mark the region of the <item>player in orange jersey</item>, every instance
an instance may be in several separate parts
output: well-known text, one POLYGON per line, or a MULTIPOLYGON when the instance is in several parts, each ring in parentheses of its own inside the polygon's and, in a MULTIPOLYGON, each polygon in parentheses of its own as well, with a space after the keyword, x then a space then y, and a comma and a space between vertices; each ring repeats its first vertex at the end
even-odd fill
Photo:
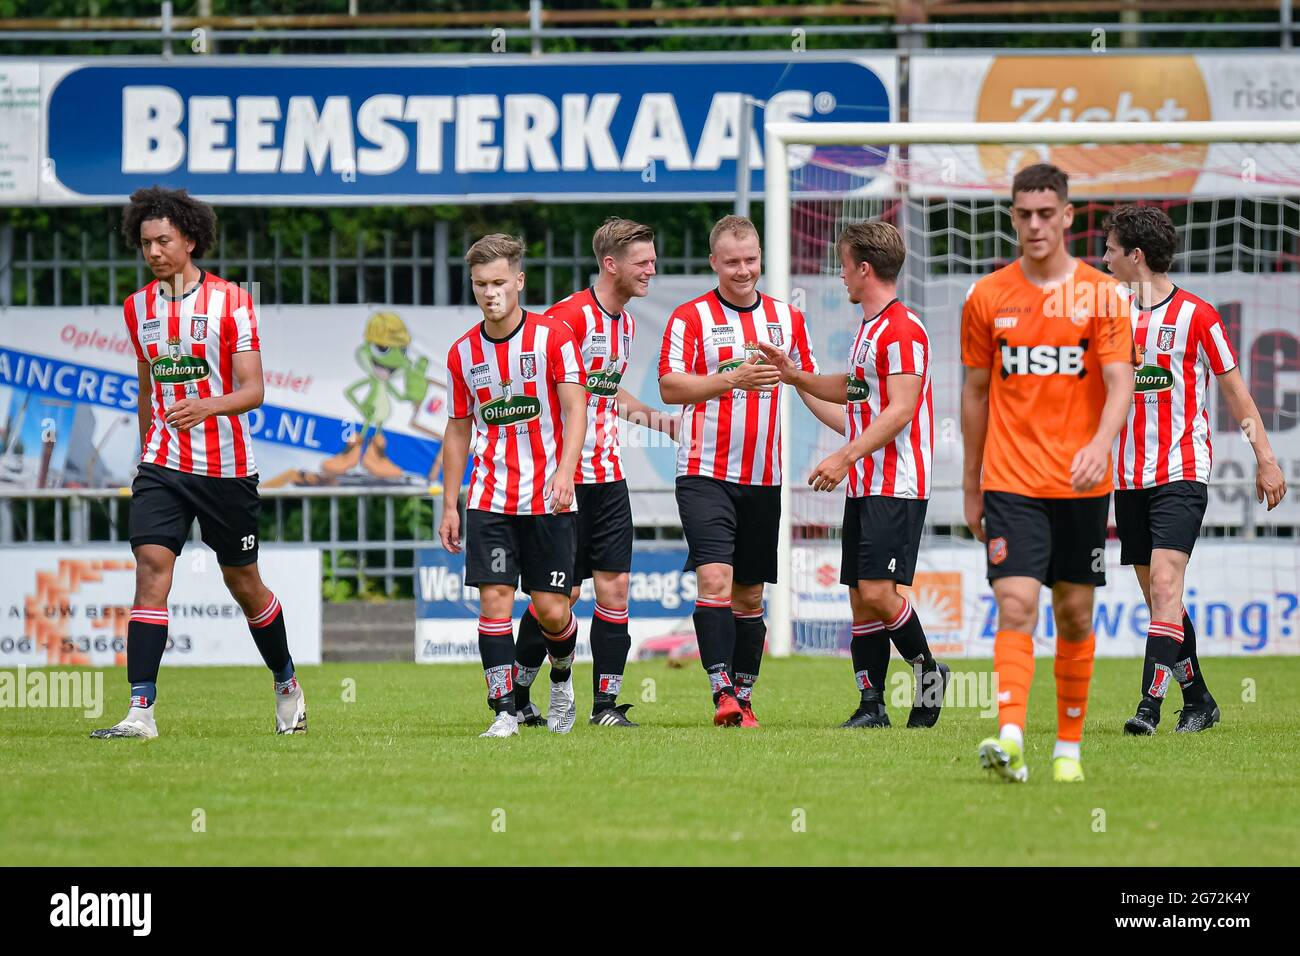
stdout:
POLYGON ((1012 216, 1021 247, 1020 258, 975 283, 968 293, 962 316, 964 491, 965 517, 974 535, 987 544, 989 577, 999 612, 993 667, 998 683, 1000 734, 979 744, 980 764, 1010 782, 1027 780, 1023 731, 1034 662, 1033 632, 1037 624, 1040 586, 1050 586, 1055 619, 1058 734, 1053 763, 1054 780, 1081 782, 1080 743, 1094 656, 1093 613, 1095 587, 1105 583, 1105 544, 1111 482, 1110 450, 1133 400, 1132 335, 1127 302, 1113 279, 1070 255, 1064 239, 1073 217, 1066 174, 1053 165, 1036 164, 1016 174, 1012 188, 1012 216))

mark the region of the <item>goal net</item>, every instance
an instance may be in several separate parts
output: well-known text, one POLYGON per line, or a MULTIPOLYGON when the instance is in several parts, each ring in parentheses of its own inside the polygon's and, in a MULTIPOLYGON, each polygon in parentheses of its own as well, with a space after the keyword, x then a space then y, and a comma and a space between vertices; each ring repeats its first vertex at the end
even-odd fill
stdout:
MULTIPOLYGON (((881 218, 901 230, 908 255, 898 285, 899 299, 919 314, 931 337, 934 411, 933 489, 916 580, 910 594, 937 652, 951 656, 991 656, 995 624, 982 547, 966 533, 961 501, 960 313, 971 282, 1013 261, 1020 254, 1010 212, 1010 181, 1017 170, 1035 162, 1052 162, 1068 172, 1075 219, 1067 235, 1071 254, 1103 269, 1104 219, 1118 202, 1158 203, 1178 226, 1179 247, 1170 278, 1218 308, 1289 484, 1300 483, 1300 123, 982 124, 769 124, 766 129, 765 253, 768 291, 805 310, 822 371, 842 371, 863 313, 847 300, 835 240, 846 223, 881 218)), ((1297 488, 1271 513, 1255 503, 1255 457, 1212 382, 1208 402, 1214 459, 1209 508, 1187 581, 1187 601, 1208 654, 1300 652, 1299 573, 1295 535, 1300 518, 1297 488)), ((768 593, 773 652, 848 653, 850 618, 846 590, 838 583, 844 491, 813 493, 805 482, 812 467, 844 442, 796 400, 784 402, 783 580, 768 593)), ((1098 592, 1096 621, 1100 654, 1140 654, 1147 617, 1131 568, 1119 566, 1118 542, 1111 540, 1107 556, 1108 587, 1098 592)), ((1041 653, 1053 644, 1050 596, 1046 594, 1036 639, 1041 653)))

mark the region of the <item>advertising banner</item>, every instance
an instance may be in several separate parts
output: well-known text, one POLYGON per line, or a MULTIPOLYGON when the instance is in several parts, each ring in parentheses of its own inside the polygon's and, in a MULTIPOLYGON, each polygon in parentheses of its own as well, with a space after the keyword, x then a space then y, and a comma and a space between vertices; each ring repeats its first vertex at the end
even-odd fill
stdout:
MULTIPOLYGON (((1054 123, 1067 122, 1151 122, 1300 120, 1300 58, 1291 55, 1094 53, 1090 55, 915 57, 910 64, 910 119, 914 122, 953 123, 980 122, 1054 123)), ((1008 192, 1014 172, 1034 162, 1052 162, 1071 174, 1071 195, 1144 198, 1185 195, 1236 195, 1294 193, 1300 188, 1300 144, 1224 144, 1150 145, 937 145, 911 147, 915 194, 942 197, 1008 192)))
MULTIPOLYGON (((520 198, 585 201, 625 198, 640 201, 728 197, 734 189, 741 103, 746 95, 759 100, 751 141, 756 193, 762 192, 762 124, 766 121, 887 121, 894 117, 896 57, 847 54, 673 54, 523 57, 432 57, 406 61, 308 58, 232 61, 219 58, 184 66, 108 58, 87 62, 42 61, 39 65, 43 139, 39 151, 29 134, 14 137, 28 160, 22 167, 25 183, 37 180, 41 202, 119 201, 135 189, 159 183, 224 203, 370 204, 377 201, 509 202, 520 198)), ((23 193, 0 191, 0 201, 32 201, 30 186, 23 193)), ((862 160, 883 167, 885 156, 862 160)))
MULTIPOLYGON (((1198 630, 1198 651, 1202 655, 1300 654, 1300 551, 1283 543, 1206 541, 1199 542, 1187 576, 1186 604, 1198 630)), ((988 583, 982 545, 945 538, 923 542, 912 588, 905 589, 922 621, 936 656, 952 658, 991 658, 997 612, 988 583)), ((682 549, 634 551, 629 612, 633 658, 696 656, 692 614, 696 592, 695 574, 681 572, 687 553, 682 549)), ((463 557, 435 548, 418 552, 416 661, 424 663, 477 662, 477 590, 463 585, 463 557)), ((852 619, 847 589, 839 583, 840 550, 838 544, 794 547, 792 554, 795 653, 848 655, 852 619)), ((1098 656, 1142 657, 1150 617, 1132 569, 1120 566, 1118 544, 1111 542, 1106 555, 1107 586, 1098 589, 1094 617, 1098 656)), ((1050 591, 1044 591, 1035 642, 1038 654, 1054 653, 1055 630, 1050 591)), ((575 609, 579 622, 579 658, 590 660, 588 636, 595 595, 589 580, 575 609)), ((528 598, 518 593, 514 617, 523 612, 528 598)))
MULTIPOLYGON (((117 548, 20 547, 0 549, 0 668, 81 665, 100 667, 125 666, 127 629, 135 587, 135 562, 125 541, 117 548)), ((169 603, 169 633, 162 665, 263 665, 241 608, 227 590, 216 557, 203 546, 189 544, 178 560, 169 603)), ((273 546, 260 549, 259 566, 263 579, 284 606, 291 655, 298 665, 321 663, 320 551, 314 548, 273 546)))

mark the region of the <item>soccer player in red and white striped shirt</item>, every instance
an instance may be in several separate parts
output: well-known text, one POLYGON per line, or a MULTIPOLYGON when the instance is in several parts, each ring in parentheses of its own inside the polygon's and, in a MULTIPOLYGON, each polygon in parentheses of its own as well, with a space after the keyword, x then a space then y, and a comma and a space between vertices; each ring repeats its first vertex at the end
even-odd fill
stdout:
MULTIPOLYGON (((522 578, 551 657, 553 677, 548 729, 562 734, 571 730, 577 715, 571 673, 577 630, 569 599, 574 575, 576 536, 574 480, 585 438, 586 404, 581 353, 569 327, 523 309, 518 300, 526 279, 521 267, 524 244, 512 237, 494 233, 475 242, 466 254, 474 294, 484 318, 453 344, 447 359, 451 390, 451 407, 445 437, 444 474, 463 476, 472 436, 475 460, 467 499, 465 583, 480 589, 479 645, 490 704, 497 716, 483 737, 507 737, 519 734, 514 702, 514 650, 512 616, 515 592, 522 578)), ((447 552, 460 553, 459 481, 446 481, 440 539, 447 552)))
POLYGON ((842 543, 841 583, 848 586, 853 617, 851 651, 860 698, 860 705, 842 727, 889 727, 883 694, 891 637, 902 657, 916 668, 916 697, 908 727, 931 727, 938 720, 949 669, 932 657, 920 619, 896 585, 912 583, 930 490, 933 432, 930 339, 919 317, 897 299, 896 281, 905 259, 905 248, 898 230, 887 222, 871 221, 847 225, 837 240, 843 279, 851 302, 862 306, 863 319, 848 353, 848 374, 816 375, 801 371, 774 349, 764 348, 765 356, 782 371, 782 380, 827 402, 844 405, 846 445, 817 464, 807 482, 817 491, 831 491, 848 476, 842 543))
POLYGON ((751 703, 752 688, 759 671, 766 634, 762 613, 763 584, 777 581, 777 551, 780 510, 780 405, 782 390, 776 368, 763 362, 760 346, 764 342, 788 354, 801 371, 817 371, 802 312, 756 291, 761 271, 761 245, 752 221, 729 215, 715 225, 710 236, 710 263, 718 277, 717 288, 675 309, 666 327, 658 366, 662 401, 682 406, 678 437, 676 496, 689 549, 687 568, 697 571, 699 595, 693 617, 702 663, 709 675, 716 708, 715 725, 757 726, 751 703))
POLYGON ((1121 543, 1121 563, 1133 565, 1151 613, 1142 680, 1142 697, 1135 716, 1124 724, 1127 735, 1153 735, 1171 678, 1178 681, 1185 701, 1176 731, 1197 732, 1215 725, 1221 714, 1205 683, 1196 652, 1194 625, 1182 604, 1185 573, 1206 510, 1212 459, 1208 397, 1211 373, 1217 378, 1225 401, 1250 443, 1257 459, 1256 498, 1271 510, 1284 498, 1287 488, 1256 406, 1243 379, 1226 330, 1216 310, 1206 301, 1174 285, 1167 274, 1177 248, 1177 232, 1167 213, 1155 206, 1118 206, 1106 223, 1107 240, 1104 264, 1131 291, 1135 352, 1135 400, 1117 440, 1115 458, 1115 515, 1121 543))
MULTIPOLYGON (((633 520, 621 456, 619 420, 624 419, 675 436, 676 418, 644 404, 621 385, 637 327, 626 307, 631 298, 645 296, 655 271, 654 232, 646 225, 612 216, 593 235, 593 248, 600 271, 595 284, 556 303, 545 315, 570 327, 580 348, 587 392, 586 440, 575 480, 577 507, 577 560, 570 602, 577 604, 583 580, 594 577, 596 604, 590 635, 593 663, 593 702, 590 723, 602 727, 635 727, 625 714, 630 706, 617 703, 630 646, 628 596, 633 540, 633 520)), ((529 699, 530 687, 546 655, 539 623, 530 611, 521 616, 515 654, 515 701, 517 718, 526 725, 541 724, 541 715, 529 699)))
POLYGON ((305 704, 289 652, 284 617, 278 600, 262 581, 257 566, 260 501, 247 412, 262 405, 264 385, 256 316, 251 298, 237 286, 200 269, 194 260, 202 256, 216 238, 216 218, 212 208, 181 191, 155 187, 135 192, 124 212, 122 231, 128 243, 139 246, 156 278, 124 302, 125 323, 137 354, 142 455, 132 489, 130 539, 136 562, 136 593, 128 627, 127 650, 132 702, 126 718, 113 727, 93 732, 94 737, 157 737, 154 709, 157 675, 167 640, 169 595, 175 562, 197 517, 205 544, 214 550, 228 588, 246 615, 253 639, 274 678, 278 734, 306 732, 305 704))

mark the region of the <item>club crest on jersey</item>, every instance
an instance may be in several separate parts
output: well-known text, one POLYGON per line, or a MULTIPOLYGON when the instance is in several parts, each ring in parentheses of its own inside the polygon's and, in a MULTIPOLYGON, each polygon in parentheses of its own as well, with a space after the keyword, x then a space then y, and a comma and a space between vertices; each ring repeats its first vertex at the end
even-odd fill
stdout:
POLYGON ((150 363, 152 376, 155 382, 166 385, 185 385, 206 380, 210 375, 210 367, 205 358, 188 355, 182 350, 180 336, 170 336, 167 341, 169 351, 154 358, 150 363))
POLYGON ((201 316, 196 316, 191 318, 190 331, 190 338, 196 341, 201 341, 207 338, 208 322, 207 317, 201 316))
POLYGON ((783 331, 782 326, 778 324, 768 324, 767 329, 770 341, 772 345, 779 347, 784 346, 783 331))
POLYGON ((535 353, 521 353, 519 360, 519 365, 521 377, 526 381, 530 381, 536 378, 537 372, 537 365, 535 353))
POLYGON ((1176 327, 1162 327, 1158 330, 1157 343, 1157 348, 1161 351, 1167 352, 1172 350, 1176 334, 1176 327))
POLYGON ((500 383, 502 390, 502 395, 483 404, 481 411, 481 416, 484 424, 504 426, 521 424, 538 419, 541 413, 541 402, 537 397, 526 395, 515 395, 513 391, 513 382, 509 379, 503 379, 500 383))
POLYGON ((863 379, 849 376, 847 382, 847 398, 849 403, 855 403, 868 401, 870 394, 870 387, 868 382, 863 379))
POLYGON ((864 339, 860 345, 854 360, 854 365, 861 365, 865 364, 871 344, 870 339, 864 339))

